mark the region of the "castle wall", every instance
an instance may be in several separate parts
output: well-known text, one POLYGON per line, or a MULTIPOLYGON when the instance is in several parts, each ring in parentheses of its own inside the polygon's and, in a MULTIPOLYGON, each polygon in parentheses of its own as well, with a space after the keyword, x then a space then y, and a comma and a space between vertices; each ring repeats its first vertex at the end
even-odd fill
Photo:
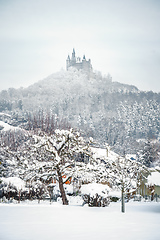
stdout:
POLYGON ((90 71, 92 68, 90 62, 91 61, 82 60, 82 69, 86 71, 90 71))

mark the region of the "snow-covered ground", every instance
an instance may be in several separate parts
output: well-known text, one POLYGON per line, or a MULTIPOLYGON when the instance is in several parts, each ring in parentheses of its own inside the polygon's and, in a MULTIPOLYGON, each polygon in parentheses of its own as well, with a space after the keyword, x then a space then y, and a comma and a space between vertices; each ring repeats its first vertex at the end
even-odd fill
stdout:
POLYGON ((160 224, 160 203, 152 202, 130 202, 126 204, 126 213, 120 213, 120 203, 111 203, 109 207, 101 208, 92 208, 72 205, 68 206, 63 206, 59 203, 40 203, 40 204, 31 202, 32 204, 23 203, 17 204, 0 204, 0 239, 3 240, 74 240, 97 240, 101 239, 120 240, 160 240, 160 234, 159 228, 160 224))

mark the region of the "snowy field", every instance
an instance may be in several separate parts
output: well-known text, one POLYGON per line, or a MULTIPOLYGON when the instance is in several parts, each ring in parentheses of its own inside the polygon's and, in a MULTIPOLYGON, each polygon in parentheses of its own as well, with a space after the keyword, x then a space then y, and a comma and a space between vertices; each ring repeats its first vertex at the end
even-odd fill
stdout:
POLYGON ((51 205, 48 203, 37 203, 27 204, 23 203, 17 204, 0 204, 0 240, 75 240, 97 240, 101 239, 120 240, 160 240, 160 203, 152 202, 130 202, 126 204, 126 213, 120 213, 120 203, 111 203, 109 207, 101 208, 90 208, 86 206, 63 206, 58 203, 52 203, 51 205))

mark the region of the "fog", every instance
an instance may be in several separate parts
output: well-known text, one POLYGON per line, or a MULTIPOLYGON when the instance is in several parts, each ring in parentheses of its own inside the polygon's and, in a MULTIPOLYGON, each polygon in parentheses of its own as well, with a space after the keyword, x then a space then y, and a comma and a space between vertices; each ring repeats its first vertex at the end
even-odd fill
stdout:
POLYGON ((0 68, 0 90, 12 87, 18 88, 27 86, 63 68, 65 69, 66 59, 74 47, 76 51, 76 55, 81 57, 85 54, 86 58, 90 58, 92 63, 93 69, 100 71, 104 74, 110 73, 114 81, 131 84, 136 86, 141 90, 150 90, 160 92, 160 83, 159 79, 160 73, 160 34, 159 30, 160 26, 160 2, 155 0, 150 1, 148 0, 135 1, 127 0, 116 0, 110 1, 106 0, 82 1, 64 0, 44 0, 30 1, 16 0, 14 1, 0 1, 0 68))

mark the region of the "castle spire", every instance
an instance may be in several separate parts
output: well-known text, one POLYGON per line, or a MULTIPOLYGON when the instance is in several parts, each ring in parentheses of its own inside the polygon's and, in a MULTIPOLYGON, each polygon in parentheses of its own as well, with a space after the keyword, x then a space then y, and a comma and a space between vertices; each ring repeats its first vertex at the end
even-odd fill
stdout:
POLYGON ((75 58, 75 49, 73 48, 72 58, 75 58))

